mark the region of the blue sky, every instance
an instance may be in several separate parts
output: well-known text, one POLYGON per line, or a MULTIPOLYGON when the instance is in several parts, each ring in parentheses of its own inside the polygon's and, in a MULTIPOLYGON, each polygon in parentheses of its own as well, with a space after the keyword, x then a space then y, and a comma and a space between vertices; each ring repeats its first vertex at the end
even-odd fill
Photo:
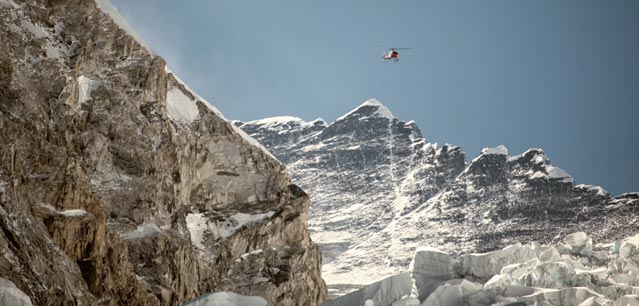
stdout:
POLYGON ((229 119, 250 120, 279 115, 290 115, 309 120, 321 117, 330 122, 370 98, 377 98, 402 120, 415 120, 428 141, 460 145, 471 160, 484 147, 505 144, 513 156, 531 147, 542 147, 553 163, 569 172, 577 183, 601 185, 614 195, 639 189, 639 1, 633 0, 525 0, 415 0, 381 1, 373 0, 337 1, 283 0, 261 1, 224 0, 111 0, 143 38, 189 86, 220 109, 229 119), (380 58, 383 48, 375 45, 413 48, 401 52, 398 63, 383 63, 380 58))

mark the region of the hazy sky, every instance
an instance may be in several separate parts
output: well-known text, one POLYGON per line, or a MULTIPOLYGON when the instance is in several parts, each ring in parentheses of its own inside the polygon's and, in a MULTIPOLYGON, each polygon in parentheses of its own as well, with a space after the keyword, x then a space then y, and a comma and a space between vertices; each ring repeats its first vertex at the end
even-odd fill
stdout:
POLYGON ((462 147, 470 161, 484 147, 505 144, 513 156, 531 147, 542 147, 553 163, 569 172, 577 183, 601 185, 614 195, 639 189, 639 0, 437 0, 354 1, 344 0, 271 0, 267 1, 219 0, 111 0, 143 38, 189 86, 220 109, 230 119, 250 120, 277 115, 290 115, 309 120, 321 117, 330 122, 370 98, 377 98, 402 120, 415 120, 426 138, 432 142, 456 144, 462 147), (401 52, 398 63, 383 63, 380 58, 383 48, 375 45, 413 48, 401 52))

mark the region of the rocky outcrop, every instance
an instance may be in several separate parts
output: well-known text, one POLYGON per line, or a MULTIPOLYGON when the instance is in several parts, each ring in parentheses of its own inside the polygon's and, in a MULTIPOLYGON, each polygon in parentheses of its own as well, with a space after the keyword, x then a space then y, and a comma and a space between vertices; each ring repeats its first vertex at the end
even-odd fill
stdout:
POLYGON ((37 305, 178 305, 207 292, 226 291, 263 297, 270 305, 316 305, 324 299, 326 289, 320 273, 321 255, 307 232, 308 195, 291 183, 284 166, 254 141, 227 121, 218 111, 192 91, 167 69, 163 59, 152 54, 123 23, 108 1, 36 1, 0 0, 0 11, 0 120, 0 276, 13 283, 37 305))
POLYGON ((329 125, 320 119, 310 122, 292 117, 276 117, 236 124, 261 142, 289 167, 292 177, 313 196, 309 223, 313 238, 321 246, 324 257, 324 276, 335 295, 406 270, 415 251, 420 245, 430 245, 455 255, 496 250, 518 241, 527 242, 553 243, 568 232, 585 231, 595 240, 618 238, 634 234, 639 228, 635 221, 639 200, 634 193, 613 198, 601 187, 577 184, 566 172, 552 164, 542 149, 532 149, 512 157, 506 147, 486 148, 475 158, 466 163, 464 152, 458 147, 447 144, 442 146, 427 142, 414 122, 405 122, 395 116, 377 100, 371 99, 329 125))
POLYGON ((553 246, 545 246, 535 243, 511 245, 503 249, 487 253, 467 254, 456 258, 431 247, 422 248, 416 253, 411 265, 412 274, 399 274, 334 300, 321 304, 326 306, 365 305, 377 306, 418 305, 425 306, 484 305, 546 305, 569 306, 608 305, 636 305, 639 301, 637 294, 639 292, 637 270, 639 266, 638 237, 634 236, 598 247, 598 251, 588 254, 582 252, 584 248, 593 247, 592 239, 582 232, 577 232, 563 238, 563 242, 553 246))

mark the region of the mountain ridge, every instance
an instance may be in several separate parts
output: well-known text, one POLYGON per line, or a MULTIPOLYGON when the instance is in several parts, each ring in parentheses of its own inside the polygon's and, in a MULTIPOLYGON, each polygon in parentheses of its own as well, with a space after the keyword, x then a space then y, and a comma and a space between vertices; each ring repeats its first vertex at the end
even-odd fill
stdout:
MULTIPOLYGON (((404 271, 415 248, 422 244, 432 244, 454 254, 494 250, 516 240, 548 242, 562 230, 583 230, 586 224, 577 224, 575 220, 586 220, 590 226, 596 223, 600 233, 588 232, 599 239, 604 233, 616 235, 611 228, 623 228, 622 232, 637 227, 632 225, 622 226, 606 225, 606 220, 621 219, 621 210, 608 210, 607 203, 615 200, 601 187, 575 183, 570 175, 552 163, 542 149, 532 148, 512 157, 505 146, 486 148, 476 157, 467 162, 461 147, 448 144, 440 146, 425 139, 414 121, 405 122, 395 116, 378 100, 370 99, 326 126, 299 129, 289 134, 286 125, 265 127, 257 121, 234 123, 259 141, 285 164, 292 176, 312 197, 309 224, 313 239, 320 244, 324 256, 323 275, 336 295, 340 285, 362 284, 404 271)), ((620 200, 632 208, 635 202, 620 200)))

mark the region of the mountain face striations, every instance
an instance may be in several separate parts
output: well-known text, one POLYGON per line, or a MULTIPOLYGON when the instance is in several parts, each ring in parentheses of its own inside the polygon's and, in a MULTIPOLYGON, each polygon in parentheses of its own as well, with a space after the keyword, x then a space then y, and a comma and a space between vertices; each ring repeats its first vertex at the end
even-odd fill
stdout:
POLYGON ((504 146, 484 149, 478 157, 467 163, 463 151, 457 146, 428 143, 414 122, 405 122, 397 118, 377 100, 371 99, 329 125, 320 119, 308 123, 293 117, 277 117, 236 124, 263 144, 286 165, 294 180, 312 196, 309 224, 313 239, 320 244, 324 258, 323 276, 336 295, 394 274, 406 271, 417 247, 430 245, 452 254, 491 251, 513 243, 535 241, 542 243, 551 243, 571 232, 584 231, 599 241, 625 237, 635 233, 638 227, 634 219, 637 213, 638 194, 625 194, 613 199, 603 188, 586 185, 576 185, 571 177, 561 169, 552 165, 542 149, 532 149, 513 157, 504 146))
POLYGON ((271 305, 317 305, 325 298, 326 288, 321 277, 321 256, 318 248, 310 239, 307 229, 309 198, 303 190, 292 184, 284 166, 193 92, 167 69, 163 59, 152 54, 132 33, 108 1, 38 0, 0 0, 0 191, 0 284, 5 292, 19 292, 13 298, 34 305, 179 305, 201 294, 223 290, 263 298, 271 305))

